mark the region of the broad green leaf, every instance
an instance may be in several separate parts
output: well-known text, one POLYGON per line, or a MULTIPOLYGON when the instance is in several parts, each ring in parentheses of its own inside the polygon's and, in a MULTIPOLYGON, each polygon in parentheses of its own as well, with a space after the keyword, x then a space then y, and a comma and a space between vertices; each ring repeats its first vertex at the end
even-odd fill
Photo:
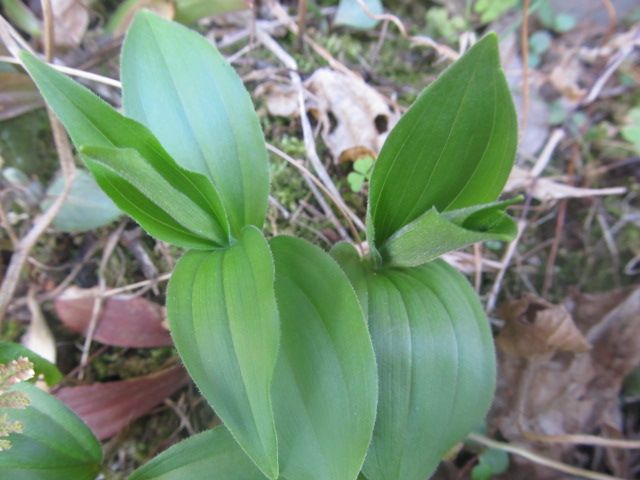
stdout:
MULTIPOLYGON (((362 7, 357 0, 340 0, 334 21, 335 25, 342 25, 360 29, 370 29, 375 27, 379 22, 371 17, 362 7)), ((381 0, 364 0, 364 3, 367 7, 370 13, 374 15, 379 15, 383 13, 383 6, 381 0)))
POLYGON ((13 433, 8 436, 13 447, 0 453, 0 470, 3 478, 21 480, 94 480, 100 470, 102 454, 101 447, 89 429, 76 415, 57 399, 28 383, 15 384, 11 391, 18 391, 27 395, 32 403, 24 409, 12 409, 0 408, 0 415, 7 414, 10 420, 20 422, 23 428, 22 433, 13 433))
POLYGON ((138 13, 125 39, 122 60, 123 99, 126 114, 146 125, 152 131, 175 160, 184 167, 208 176, 219 192, 227 212, 233 235, 237 234, 243 226, 251 224, 261 228, 264 222, 268 199, 268 171, 266 147, 257 116, 250 98, 239 77, 214 46, 201 36, 184 27, 143 11, 138 13))
POLYGON ((275 264, 275 290, 280 314, 281 336, 280 350, 272 390, 278 436, 279 458, 282 477, 288 480, 354 480, 361 468, 370 440, 375 417, 377 386, 374 355, 364 319, 356 296, 347 278, 336 263, 320 249, 302 240, 289 237, 276 237, 270 242, 275 264))
POLYGON ((489 480, 503 473, 508 469, 509 463, 509 458, 508 453, 502 450, 492 449, 489 448, 483 451, 478 457, 478 464, 471 470, 471 480, 489 480))
MULTIPOLYGON (((53 221, 53 225, 57 230, 65 232, 81 232, 95 229, 115 221, 122 213, 104 192, 100 188, 92 176, 84 170, 77 170, 70 192, 61 209, 53 221)), ((63 177, 57 176, 47 190, 46 196, 41 205, 42 210, 46 210, 62 192, 64 185, 63 177)))
POLYGON ((368 322, 378 365, 379 395, 377 418, 372 441, 363 470, 368 480, 424 480, 434 471, 443 455, 481 422, 490 405, 495 385, 495 362, 493 342, 488 322, 475 294, 464 277, 440 260, 412 268, 387 268, 375 270, 359 260, 357 251, 343 243, 333 253, 352 280, 361 302, 367 306, 368 322))
POLYGON ((11 342, 0 342, 0 364, 7 364, 11 361, 21 357, 26 357, 32 363, 36 376, 42 375, 47 385, 52 386, 58 383, 62 378, 62 374, 59 370, 56 365, 27 348, 19 344, 11 342))
POLYGON ((198 20, 202 18, 224 14, 225 13, 249 8, 248 2, 244 0, 174 0, 176 11, 176 20, 186 24, 194 23, 198 20))
MULTIPOLYGON (((387 265, 408 267, 421 265, 435 259, 444 253, 464 247, 480 241, 493 240, 511 241, 517 233, 517 226, 512 218, 504 212, 504 208, 514 203, 513 199, 505 202, 495 202, 446 212, 441 214, 432 208, 412 222, 400 229, 387 240, 380 250, 382 258, 387 265)), ((519 197, 514 201, 520 201, 519 197)))
MULTIPOLYGON (((26 52, 22 52, 21 58, 28 72, 34 80, 44 98, 64 125, 78 150, 85 146, 133 149, 169 183, 217 221, 218 227, 210 234, 215 235, 221 231, 225 232, 224 238, 217 238, 216 243, 223 245, 227 243, 229 227, 223 206, 216 190, 205 176, 184 169, 171 158, 151 133, 142 125, 121 115, 110 106, 88 90, 26 52)), ((110 182, 108 192, 116 204, 129 214, 154 236, 171 243, 192 248, 206 248, 211 246, 211 240, 196 237, 185 232, 145 196, 132 187, 130 183, 112 178, 106 173, 96 181, 104 188, 110 182)), ((93 162, 86 163, 94 175, 102 173, 105 169, 93 162)), ((188 209, 181 214, 187 218, 193 213, 188 209)))
POLYGON ((224 426, 219 426, 213 429, 203 432, 189 438, 169 448, 135 471, 127 480, 264 480, 265 478, 237 444, 224 426))
POLYGON ((279 322, 274 290, 274 267, 268 244, 260 232, 252 225, 243 229, 237 243, 227 249, 207 252, 189 252, 178 262, 168 287, 167 302, 169 321, 174 342, 191 377, 240 445, 269 478, 278 478, 277 444, 270 389, 278 352, 279 322))
POLYGON ((515 154, 517 135, 516 117, 510 93, 499 62, 497 37, 492 33, 482 39, 425 90, 390 133, 374 166, 369 188, 368 237, 373 249, 379 248, 398 230, 432 209, 443 212, 494 201, 500 193, 511 169, 515 154))
POLYGON ((187 194, 176 189, 171 180, 167 179, 134 149, 121 149, 102 147, 83 146, 80 150, 86 162, 92 169, 97 180, 103 185, 103 189, 115 198, 119 195, 112 191, 108 182, 103 179, 101 172, 106 170, 110 172, 110 176, 118 178, 130 185, 129 190, 134 190, 139 194, 150 200, 159 212, 163 212, 171 219, 172 225, 177 225, 189 235, 209 240, 210 246, 224 244, 227 240, 223 231, 215 218, 208 212, 192 201, 187 194), (100 165, 100 169, 95 169, 95 165, 100 165))

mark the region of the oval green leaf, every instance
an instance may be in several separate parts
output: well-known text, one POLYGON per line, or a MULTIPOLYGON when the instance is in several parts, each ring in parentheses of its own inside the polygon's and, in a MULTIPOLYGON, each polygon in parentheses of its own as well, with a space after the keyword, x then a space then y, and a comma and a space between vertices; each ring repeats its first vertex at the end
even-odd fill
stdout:
POLYGON ((266 147, 258 119, 251 100, 239 77, 214 46, 201 36, 180 25, 165 20, 149 12, 138 13, 125 39, 122 58, 123 100, 126 114, 146 125, 152 131, 175 160, 184 167, 208 176, 220 193, 234 236, 245 225, 263 226, 268 200, 268 171, 266 147))
POLYGON ((495 34, 489 34, 477 43, 423 92, 390 133, 374 166, 369 189, 368 231, 369 243, 375 248, 380 248, 391 235, 432 208, 442 212, 494 201, 500 193, 510 172, 515 155, 517 136, 516 116, 510 93, 500 65, 497 38, 495 34))
POLYGON ((101 446, 89 429, 76 415, 57 399, 28 383, 19 383, 10 390, 25 393, 32 403, 24 409, 0 408, 0 416, 7 415, 10 421, 20 422, 23 428, 22 432, 9 434, 9 439, 12 444, 11 449, 0 452, 0 470, 3 478, 26 480, 94 480, 99 472, 102 458, 101 446))
POLYGON ((21 357, 26 357, 33 365, 36 376, 42 375, 47 385, 52 386, 58 383, 62 380, 62 374, 59 370, 56 365, 20 344, 9 342, 0 342, 0 364, 6 364, 21 357))
POLYGON ((353 281, 362 302, 367 305, 369 327, 377 359, 379 382, 378 413, 372 441, 363 470, 368 480, 423 480, 431 475, 443 455, 481 422, 490 405, 495 386, 495 356, 492 337, 487 319, 475 294, 464 277, 440 260, 415 268, 388 268, 375 271, 360 261, 354 248, 341 243, 334 254, 353 281))
POLYGON ((278 458, 276 436, 271 400, 271 382, 277 358, 279 337, 278 314, 274 291, 274 267, 268 244, 260 232, 253 226, 244 228, 237 243, 228 249, 208 252, 189 252, 178 262, 168 287, 167 306, 172 337, 187 369, 201 391, 243 449, 267 476, 274 479, 278 477, 278 458))
POLYGON ((129 476, 128 480, 264 480, 265 478, 238 445, 224 426, 219 426, 213 429, 198 434, 176 444, 152 459, 129 476))
POLYGON ((302 240, 289 237, 276 237, 270 241, 275 263, 275 289, 280 313, 281 339, 280 351, 272 389, 278 439, 281 474, 288 480, 353 480, 358 476, 368 447, 375 418, 377 387, 375 362, 371 342, 358 300, 347 278, 338 265, 322 250, 302 240))
MULTIPOLYGON (((21 59, 46 101, 66 128, 76 148, 80 150, 85 146, 133 149, 158 173, 177 190, 190 199, 191 203, 211 216, 216 225, 211 233, 219 246, 228 244, 229 227, 225 212, 217 191, 205 176, 187 170, 176 164, 146 127, 120 114, 109 105, 88 90, 26 52, 22 52, 21 59)), ((212 241, 187 233, 147 197, 143 195, 128 182, 115 178, 107 173, 96 179, 107 192, 118 206, 130 215, 150 233, 158 238, 181 246, 195 248, 210 248, 212 241)), ((87 165, 94 175, 102 173, 104 169, 96 168, 95 162, 87 161, 87 165)), ((192 215, 193 210, 188 203, 179 216, 187 218, 192 215)), ((141 183, 144 179, 138 178, 141 183)))

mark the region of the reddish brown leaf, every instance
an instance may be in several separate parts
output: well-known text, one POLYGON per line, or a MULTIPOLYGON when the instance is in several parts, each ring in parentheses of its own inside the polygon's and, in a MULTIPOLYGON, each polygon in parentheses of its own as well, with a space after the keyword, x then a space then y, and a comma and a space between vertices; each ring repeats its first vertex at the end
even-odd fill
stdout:
MULTIPOLYGON (((103 303, 100 318, 93 338, 97 341, 108 345, 141 348, 168 346, 173 345, 168 331, 163 324, 163 308, 157 304, 140 297, 123 296, 108 297, 103 303)), ((91 319, 95 296, 92 291, 72 287, 68 289, 55 301, 55 309, 61 321, 69 328, 84 335, 87 330, 91 319)))
POLYGON ((187 384, 189 376, 180 365, 169 369, 142 377, 121 381, 97 383, 90 385, 62 388, 55 395, 77 414, 91 429, 98 439, 102 440, 112 437, 133 421, 144 415, 182 387, 187 384))

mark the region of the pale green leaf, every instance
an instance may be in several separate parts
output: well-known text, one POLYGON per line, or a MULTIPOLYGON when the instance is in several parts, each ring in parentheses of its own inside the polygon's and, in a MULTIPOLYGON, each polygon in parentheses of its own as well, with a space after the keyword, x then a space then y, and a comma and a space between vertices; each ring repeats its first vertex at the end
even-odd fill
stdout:
POLYGON ((247 0, 174 0, 176 11, 176 20, 186 24, 193 23, 202 18, 219 15, 230 12, 249 8, 247 0))
POLYGON ((434 471, 443 455, 481 422, 490 405, 495 385, 495 356, 490 328, 482 308, 475 294, 464 277, 440 260, 412 268, 387 268, 376 270, 359 260, 357 252, 345 243, 335 249, 334 254, 352 280, 362 303, 367 305, 368 322, 378 365, 379 389, 378 413, 372 441, 363 470, 368 480, 424 480, 434 471))
MULTIPOLYGON (((161 211, 165 212, 172 220, 172 224, 176 224, 182 227, 190 234, 210 241, 210 246, 221 245, 226 243, 225 233, 212 215, 197 204, 184 192, 177 190, 172 181, 166 178, 149 162, 133 149, 121 149, 102 147, 83 146, 80 150, 89 166, 93 169, 97 163, 103 168, 99 171, 109 170, 113 176, 117 176, 127 183, 141 195, 148 199, 161 211)), ((96 169, 94 173, 99 182, 102 182, 101 174, 96 169)), ((109 186, 105 184, 103 188, 110 194, 109 186)), ((191 171, 184 174, 191 175, 191 171)))
MULTIPOLYGON (((334 22, 335 25, 341 25, 361 29, 369 29, 374 28, 379 21, 369 15, 356 0, 340 0, 334 22)), ((375 15, 379 15, 383 13, 383 6, 381 0, 364 0, 363 2, 371 14, 375 15)))
POLYGON ((170 327, 175 344, 191 377, 240 445, 269 478, 278 478, 277 443, 270 389, 277 357, 279 336, 278 315, 274 292, 274 266, 268 244, 260 232, 253 226, 243 229, 237 243, 227 249, 207 252, 189 252, 178 262, 168 287, 167 304, 170 327))
MULTIPOLYGON (((513 219, 504 212, 504 208, 512 204, 514 200, 502 202, 495 202, 442 213, 436 211, 435 207, 429 210, 415 220, 400 229, 387 240, 380 250, 382 258, 387 265, 409 267, 418 266, 433 260, 443 254, 481 241, 492 240, 509 241, 513 239, 517 233, 517 227, 513 219)), ((519 197, 515 201, 520 201, 519 197)))
MULTIPOLYGON (((99 228, 116 220, 122 213, 100 188, 94 179, 87 171, 77 169, 70 192, 61 209, 54 219, 53 225, 57 230, 65 232, 81 232, 99 228)), ((64 185, 63 177, 57 176, 47 190, 46 196, 41 205, 42 210, 46 210, 62 192, 64 185)))
POLYGON ((135 471, 127 480, 264 480, 265 478, 237 444, 224 426, 219 426, 214 429, 197 434, 169 448, 135 471))
POLYGON ((281 346, 272 389, 278 439, 281 476, 288 480, 354 480, 361 468, 370 439, 375 417, 377 386, 374 355, 362 312, 355 294, 347 278, 335 261, 320 249, 302 240, 289 237, 276 237, 271 242, 276 274, 275 287, 281 322, 281 346))
POLYGON ((374 166, 369 188, 368 237, 374 251, 398 230, 434 207, 439 212, 458 209, 495 200, 502 190, 511 169, 515 154, 517 135, 516 117, 510 93, 499 63, 497 36, 490 34, 483 38, 426 89, 390 133, 374 166))
POLYGON ((20 422, 23 428, 21 433, 13 433, 8 436, 13 447, 0 453, 0 470, 3 478, 25 480, 94 480, 100 470, 102 455, 101 446, 89 429, 76 415, 57 399, 28 383, 19 383, 14 386, 11 391, 21 392, 27 395, 32 403, 24 409, 10 409, 0 408, 0 415, 7 414, 11 420, 20 422))
POLYGON ((123 100, 126 114, 146 125, 152 131, 175 160, 184 167, 208 176, 219 192, 235 236, 243 226, 251 224, 261 228, 264 222, 268 199, 268 172, 266 147, 257 116, 250 98, 239 77, 214 46, 201 36, 185 27, 165 20, 149 12, 143 11, 137 14, 124 43, 122 61, 123 100))
MULTIPOLYGON (((225 238, 220 238, 218 243, 223 245, 227 243, 229 227, 225 212, 217 192, 208 179, 203 175, 189 171, 176 164, 146 127, 121 115, 110 106, 88 90, 26 52, 22 52, 21 58, 28 72, 34 80, 44 98, 64 125, 77 149, 89 145, 99 147, 133 149, 177 190, 188 196, 193 203, 209 213, 219 226, 215 231, 225 231, 225 238)), ((96 178, 102 189, 108 181, 112 184, 107 192, 117 205, 131 216, 153 235, 160 239, 186 247, 205 248, 211 245, 211 241, 186 234, 165 214, 146 197, 133 189, 129 183, 116 179, 106 179, 96 178)), ((96 174, 95 162, 86 162, 92 173, 96 174)), ((192 213, 188 208, 181 214, 188 217, 192 213)))

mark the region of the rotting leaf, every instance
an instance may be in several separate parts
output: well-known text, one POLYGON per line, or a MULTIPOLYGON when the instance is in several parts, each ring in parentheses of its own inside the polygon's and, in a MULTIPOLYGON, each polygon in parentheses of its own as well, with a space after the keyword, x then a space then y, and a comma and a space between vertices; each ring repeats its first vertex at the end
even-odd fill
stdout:
MULTIPOLYGON (((164 316, 163 307, 144 298, 124 295, 116 295, 104 300, 93 339, 107 345, 140 348, 167 346, 173 345, 168 329, 164 325, 164 316)), ((55 310, 62 323, 74 331, 84 335, 89 327, 93 309, 93 305, 99 292, 95 290, 88 290, 71 287, 63 292, 55 301, 55 310)))
POLYGON ((141 377, 120 381, 97 383, 86 385, 65 387, 56 392, 56 397, 64 403, 80 417, 89 427, 98 439, 102 440, 112 437, 136 419, 144 415, 171 395, 188 383, 189 378, 185 370, 181 366, 177 366, 141 377))
POLYGON ((529 294, 520 299, 505 304, 498 310, 498 315, 505 319, 506 324, 497 339, 497 344, 507 353, 524 357, 543 355, 560 351, 579 353, 589 350, 590 346, 588 342, 575 325, 570 313, 562 305, 554 305, 541 298, 529 294))
POLYGON ((313 95, 309 103, 311 112, 318 120, 322 126, 322 138, 332 153, 335 163, 353 161, 365 156, 376 158, 389 132, 398 120, 398 114, 392 110, 385 98, 373 88, 358 78, 327 68, 320 68, 304 84, 313 95))

